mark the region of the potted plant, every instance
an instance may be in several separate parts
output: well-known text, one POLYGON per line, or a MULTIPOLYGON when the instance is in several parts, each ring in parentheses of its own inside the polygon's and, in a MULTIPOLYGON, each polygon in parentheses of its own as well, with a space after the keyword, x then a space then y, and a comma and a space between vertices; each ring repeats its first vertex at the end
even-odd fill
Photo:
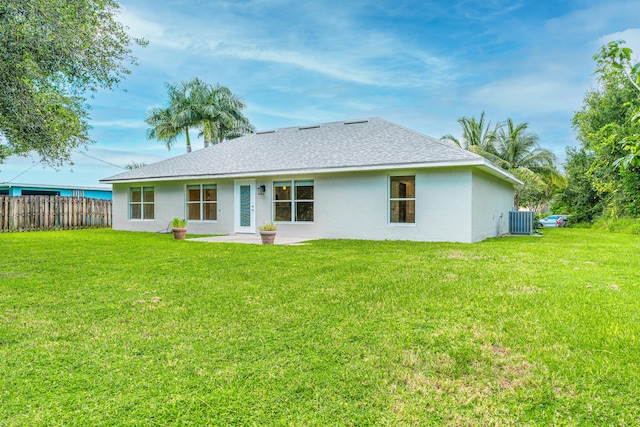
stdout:
POLYGON ((259 226, 259 230, 262 242, 262 244, 273 244, 275 239, 277 229, 277 225, 272 223, 267 223, 259 226))
POLYGON ((174 237, 174 239, 179 240, 184 240, 187 230, 187 222, 185 219, 181 219, 176 217, 172 220, 170 224, 174 237))

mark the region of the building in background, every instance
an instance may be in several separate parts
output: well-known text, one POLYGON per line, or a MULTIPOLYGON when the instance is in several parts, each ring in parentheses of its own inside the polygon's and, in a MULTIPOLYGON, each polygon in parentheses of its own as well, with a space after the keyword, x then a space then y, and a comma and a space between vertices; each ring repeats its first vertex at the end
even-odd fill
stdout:
POLYGON ((0 183, 0 195, 18 196, 37 195, 59 196, 68 197, 81 197, 108 200, 112 200, 112 192, 109 188, 91 187, 43 185, 35 184, 5 183, 0 183))

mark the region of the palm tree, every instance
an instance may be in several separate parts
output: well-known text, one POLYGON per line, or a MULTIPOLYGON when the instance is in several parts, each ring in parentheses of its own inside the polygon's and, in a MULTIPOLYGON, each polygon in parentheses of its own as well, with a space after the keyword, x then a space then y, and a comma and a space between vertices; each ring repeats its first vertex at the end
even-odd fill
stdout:
POLYGON ((516 125, 510 117, 496 135, 495 154, 499 159, 495 162, 504 169, 509 170, 520 168, 527 168, 537 173, 548 173, 551 169, 556 170, 554 163, 556 159, 554 154, 550 150, 542 148, 538 145, 538 136, 528 131, 529 124, 525 122, 516 125))
MULTIPOLYGON (((528 131, 528 123, 515 124, 510 118, 491 127, 491 122, 485 123, 485 115, 484 110, 479 119, 463 117, 458 120, 462 127, 463 137, 462 142, 450 135, 445 135, 440 139, 449 139, 468 151, 481 155, 521 179, 527 185, 547 186, 561 188, 566 185, 566 179, 557 169, 555 165, 555 155, 550 151, 538 146, 538 137, 528 131)), ((514 204, 518 208, 520 188, 516 193, 514 204)))
POLYGON ((157 139, 166 143, 168 150, 172 147, 179 135, 184 132, 186 140, 186 151, 191 153, 191 143, 190 139, 189 128, 197 126, 200 122, 200 116, 194 99, 195 89, 203 84, 198 78, 192 80, 175 84, 166 83, 169 101, 166 108, 153 107, 147 114, 145 121, 151 127, 147 132, 147 139, 157 139))
MULTIPOLYGON (((555 165, 555 155, 549 150, 542 148, 538 145, 538 136, 528 131, 529 124, 525 122, 516 125, 512 119, 508 118, 503 127, 500 128, 496 135, 495 151, 490 160, 512 173, 526 182, 532 182, 532 178, 537 177, 539 183, 562 188, 566 183, 566 179, 558 170, 555 165)), ((516 192, 515 206, 518 207, 518 192, 516 192)))
POLYGON ((205 85, 200 86, 196 92, 197 101, 196 102, 200 117, 201 136, 204 135, 205 148, 212 144, 221 143, 228 139, 234 138, 249 133, 253 133, 255 130, 246 117, 241 112, 246 106, 239 97, 235 95, 226 87, 216 84, 215 86, 205 85))
POLYGON ((485 124, 485 113, 483 110, 478 121, 475 117, 463 117, 457 120, 463 128, 462 141, 460 141, 452 135, 445 135, 440 139, 449 139, 464 149, 486 157, 491 154, 495 154, 494 144, 496 140, 498 131, 502 126, 501 122, 497 124, 491 129, 491 121, 485 124))
POLYGON ((170 109, 168 108, 153 107, 152 109, 148 111, 146 116, 145 121, 151 128, 147 130, 147 139, 156 139, 165 142, 168 149, 174 144, 181 131, 175 127, 173 123, 170 109))
POLYGON ((166 83, 169 101, 166 108, 155 107, 148 111, 145 121, 151 127, 147 132, 147 138, 152 139, 157 139, 166 143, 168 150, 172 147, 178 136, 185 132, 187 152, 191 152, 190 128, 199 127, 204 138, 205 147, 214 144, 255 131, 249 121, 241 112, 245 105, 240 98, 233 94, 229 89, 218 84, 212 86, 197 78, 176 84, 166 83))
POLYGON ((200 117, 197 104, 194 99, 194 96, 198 86, 204 83, 196 78, 190 81, 182 82, 175 85, 167 84, 172 121, 175 127, 185 133, 187 152, 191 152, 191 148, 189 128, 197 126, 200 121, 200 117))

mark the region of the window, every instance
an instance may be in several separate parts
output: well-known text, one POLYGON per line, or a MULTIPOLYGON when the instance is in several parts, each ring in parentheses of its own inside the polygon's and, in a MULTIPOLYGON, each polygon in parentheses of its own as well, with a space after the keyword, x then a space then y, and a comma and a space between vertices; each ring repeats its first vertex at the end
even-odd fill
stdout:
POLYGON ((24 196, 29 195, 35 195, 54 196, 60 196, 60 191, 37 190, 36 190, 22 190, 20 194, 24 196))
POLYGON ((390 179, 390 223, 415 223, 415 176, 392 176, 390 179))
POLYGON ((187 185, 187 192, 186 202, 187 212, 187 220, 206 221, 212 221, 217 220, 217 186, 214 184, 209 184, 205 185, 187 185))
POLYGON ((274 206, 274 221, 281 222, 314 222, 314 182, 311 180, 300 180, 298 181, 278 181, 274 182, 273 200, 274 206))
POLYGON ((129 219, 150 220, 154 219, 154 187, 130 187, 129 208, 129 219))

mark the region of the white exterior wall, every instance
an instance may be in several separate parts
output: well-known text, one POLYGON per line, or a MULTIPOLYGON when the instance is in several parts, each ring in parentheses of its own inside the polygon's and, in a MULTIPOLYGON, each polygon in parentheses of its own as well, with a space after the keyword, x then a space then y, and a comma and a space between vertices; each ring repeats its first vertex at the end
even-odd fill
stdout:
POLYGON ((278 234, 285 237, 366 239, 379 240, 454 241, 471 242, 471 173, 469 169, 431 169, 418 171, 412 170, 385 172, 342 173, 314 175, 261 177, 256 179, 256 186, 265 185, 265 195, 256 195, 256 225, 273 221, 273 181, 314 180, 314 223, 278 223, 278 234), (389 179, 390 175, 416 175, 416 224, 389 224, 389 179))
POLYGON ((113 229, 120 230, 159 232, 167 230, 170 222, 175 217, 186 218, 186 186, 192 184, 217 184, 217 193, 218 197, 217 206, 217 221, 188 221, 188 228, 190 234, 233 234, 233 180, 205 180, 201 181, 168 181, 137 183, 113 184, 113 229), (142 186, 154 187, 155 207, 155 220, 129 220, 129 188, 142 186))
POLYGON ((508 212, 513 209, 514 195, 514 185, 487 174, 480 171, 473 171, 473 193, 472 210, 473 226, 472 241, 475 242, 483 240, 490 237, 496 237, 508 232, 508 212))
MULTIPOLYGON (((281 180, 314 180, 314 223, 278 223, 278 234, 282 236, 313 238, 338 238, 384 240, 451 241, 468 243, 496 235, 498 228, 495 215, 502 213, 505 225, 509 208, 505 203, 506 199, 513 201, 513 190, 511 185, 481 172, 472 172, 471 168, 435 168, 430 169, 383 172, 337 173, 294 176, 256 177, 256 188, 262 185, 266 187, 265 195, 256 195, 256 226, 271 221, 273 206, 273 182, 281 180), (416 224, 390 224, 389 219, 389 176, 416 175, 416 224)), ((218 221, 188 221, 188 229, 191 234, 234 234, 234 179, 215 180, 113 184, 113 228, 119 230, 150 231, 154 232, 166 230, 170 221, 175 217, 184 218, 186 184, 217 184, 218 221), (155 193, 155 220, 128 220, 129 187, 153 185, 155 193)))

